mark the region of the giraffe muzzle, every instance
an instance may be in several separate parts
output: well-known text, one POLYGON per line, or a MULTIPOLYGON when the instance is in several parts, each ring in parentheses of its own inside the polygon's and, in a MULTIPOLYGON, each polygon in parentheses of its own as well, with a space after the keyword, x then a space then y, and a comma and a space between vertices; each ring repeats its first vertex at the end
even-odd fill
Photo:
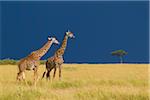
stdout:
POLYGON ((73 38, 75 38, 74 34, 72 37, 73 38))

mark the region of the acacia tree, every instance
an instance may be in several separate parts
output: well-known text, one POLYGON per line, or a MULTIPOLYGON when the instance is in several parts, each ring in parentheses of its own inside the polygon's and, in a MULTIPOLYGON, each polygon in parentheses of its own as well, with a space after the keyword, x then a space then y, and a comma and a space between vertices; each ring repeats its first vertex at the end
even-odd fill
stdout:
POLYGON ((123 63, 123 56, 128 54, 127 53, 127 52, 123 50, 118 50, 111 52, 112 57, 113 56, 116 56, 120 58, 120 63, 123 63))

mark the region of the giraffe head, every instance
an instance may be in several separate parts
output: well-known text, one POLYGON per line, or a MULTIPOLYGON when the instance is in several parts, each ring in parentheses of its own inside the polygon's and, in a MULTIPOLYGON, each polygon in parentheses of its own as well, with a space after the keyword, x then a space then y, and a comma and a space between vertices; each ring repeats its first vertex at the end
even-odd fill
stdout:
POLYGON ((53 42, 51 43, 59 44, 58 40, 54 37, 48 37, 48 40, 51 41, 53 42))
POLYGON ((74 34, 68 30, 66 33, 66 35, 70 38, 75 38, 74 34))

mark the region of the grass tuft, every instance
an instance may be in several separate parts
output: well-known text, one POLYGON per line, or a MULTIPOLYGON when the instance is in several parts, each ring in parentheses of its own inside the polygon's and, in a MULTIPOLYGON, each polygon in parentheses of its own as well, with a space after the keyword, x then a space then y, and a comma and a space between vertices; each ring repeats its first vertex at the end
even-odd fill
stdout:
POLYGON ((65 81, 60 81, 56 82, 53 82, 51 85, 52 88, 56 89, 60 89, 73 88, 77 88, 81 86, 81 82, 79 81, 71 81, 73 82, 65 81))

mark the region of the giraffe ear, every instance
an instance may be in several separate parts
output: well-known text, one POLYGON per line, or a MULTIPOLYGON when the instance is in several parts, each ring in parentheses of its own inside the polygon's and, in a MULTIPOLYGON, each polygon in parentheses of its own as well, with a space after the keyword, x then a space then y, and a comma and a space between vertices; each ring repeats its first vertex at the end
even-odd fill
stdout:
POLYGON ((69 35, 69 29, 66 33, 66 35, 69 35))

